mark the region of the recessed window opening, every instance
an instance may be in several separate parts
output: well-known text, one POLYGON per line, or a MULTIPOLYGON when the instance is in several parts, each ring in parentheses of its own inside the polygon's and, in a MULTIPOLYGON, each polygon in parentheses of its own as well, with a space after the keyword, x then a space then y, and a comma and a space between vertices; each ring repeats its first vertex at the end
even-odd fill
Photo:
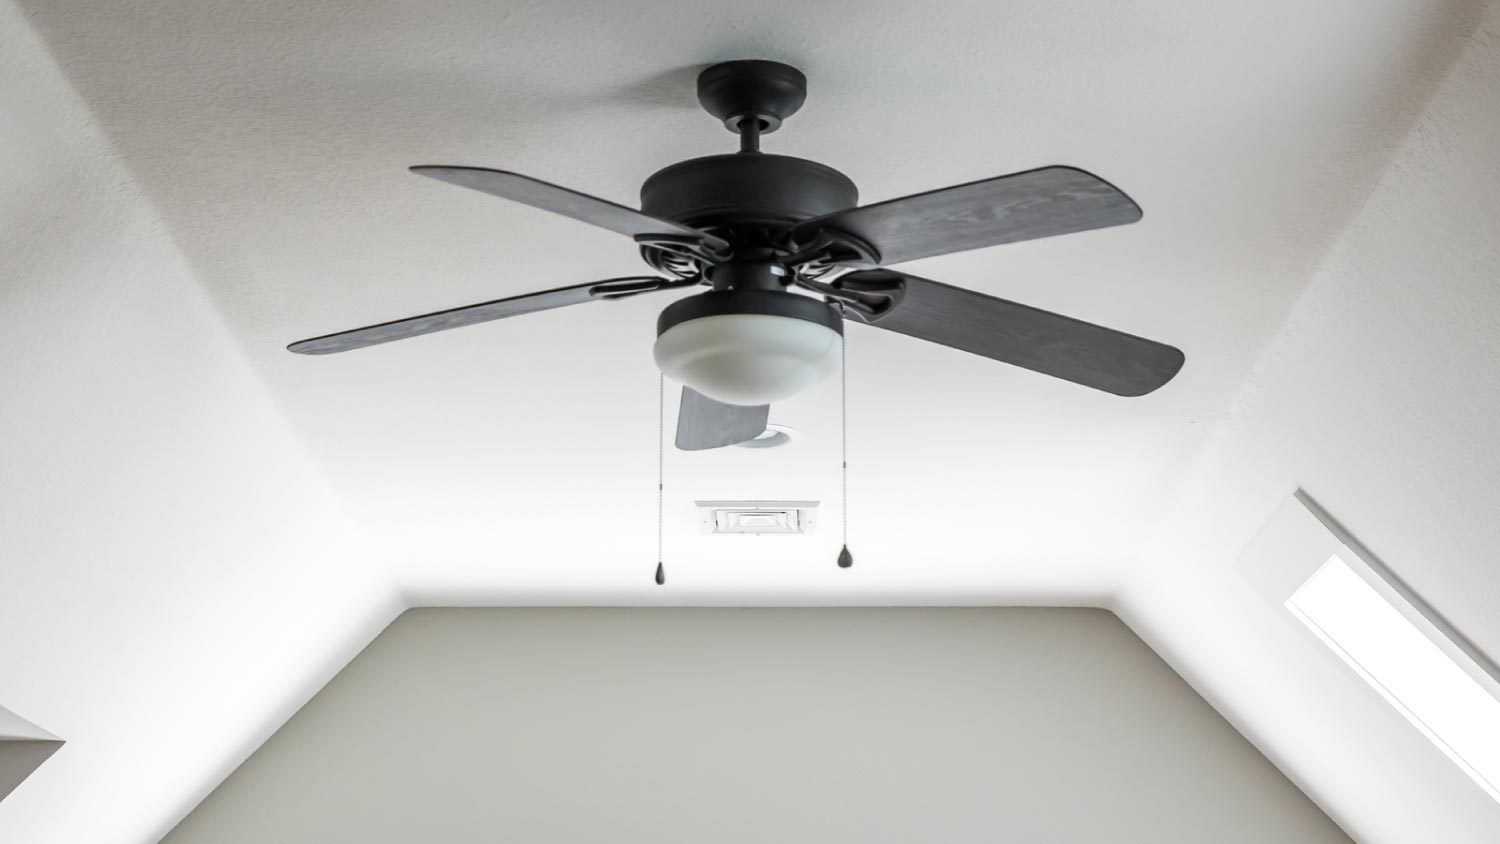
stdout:
POLYGON ((1379 590, 1366 578, 1379 576, 1367 570, 1364 575, 1337 553, 1329 557, 1284 602, 1287 610, 1492 797, 1500 802, 1500 700, 1477 679, 1482 668, 1466 663, 1455 644, 1430 625, 1421 625, 1422 614, 1390 589, 1379 590))

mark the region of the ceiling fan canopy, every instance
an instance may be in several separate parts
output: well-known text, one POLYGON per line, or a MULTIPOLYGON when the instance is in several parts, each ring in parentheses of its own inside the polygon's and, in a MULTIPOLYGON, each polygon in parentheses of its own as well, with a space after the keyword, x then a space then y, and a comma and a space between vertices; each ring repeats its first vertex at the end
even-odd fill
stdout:
POLYGON ((691 159, 665 167, 645 180, 640 211, 511 172, 472 167, 418 166, 412 172, 573 218, 633 238, 654 275, 618 278, 496 300, 299 341, 287 348, 302 354, 328 354, 556 307, 694 287, 709 289, 677 300, 661 312, 653 355, 665 374, 684 385, 676 445, 689 450, 720 447, 752 439, 764 432, 769 406, 838 371, 846 319, 927 340, 1121 396, 1144 396, 1172 379, 1184 363, 1183 353, 1171 346, 888 268, 891 264, 984 247, 1133 223, 1142 217, 1139 206, 1111 183, 1080 169, 1055 165, 862 206, 853 180, 820 162, 760 152, 761 137, 777 130, 806 100, 806 79, 798 69, 775 62, 749 60, 715 64, 698 77, 698 101, 741 139, 739 152, 691 159))

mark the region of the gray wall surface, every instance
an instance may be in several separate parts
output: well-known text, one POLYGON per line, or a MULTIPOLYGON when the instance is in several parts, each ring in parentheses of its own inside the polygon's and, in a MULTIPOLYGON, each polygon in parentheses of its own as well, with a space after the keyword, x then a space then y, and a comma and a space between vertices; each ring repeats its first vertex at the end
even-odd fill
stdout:
POLYGON ((1347 842, 1346 836, 1108 611, 1081 609, 422 609, 403 615, 167 836, 171 844, 491 842, 937 842, 982 841, 1136 844, 1347 842))
POLYGON ((55 740, 18 739, 0 736, 0 800, 4 799, 54 753, 62 746, 63 742, 55 740))

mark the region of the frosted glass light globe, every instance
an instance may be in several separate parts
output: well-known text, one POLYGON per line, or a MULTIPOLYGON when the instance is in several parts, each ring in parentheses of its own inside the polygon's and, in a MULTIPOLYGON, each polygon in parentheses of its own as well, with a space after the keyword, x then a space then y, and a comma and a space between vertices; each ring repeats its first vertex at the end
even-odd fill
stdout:
POLYGON ((660 334, 653 349, 655 361, 665 375, 718 402, 755 407, 785 399, 837 372, 841 364, 841 333, 823 324, 793 317, 756 313, 731 313, 698 317, 675 324, 660 334))

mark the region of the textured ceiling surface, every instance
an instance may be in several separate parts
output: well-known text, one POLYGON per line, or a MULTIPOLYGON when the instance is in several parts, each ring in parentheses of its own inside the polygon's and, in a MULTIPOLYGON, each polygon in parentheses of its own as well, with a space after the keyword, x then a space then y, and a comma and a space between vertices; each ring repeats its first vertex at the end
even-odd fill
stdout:
POLYGON ((852 175, 867 201, 1057 162, 1087 167, 1130 191, 1147 212, 1137 225, 913 263, 915 272, 1173 343, 1189 358, 1179 379, 1147 398, 1123 400, 903 337, 858 330, 849 337, 850 537, 861 566, 856 578, 830 566, 837 547, 837 389, 827 384, 774 408, 772 419, 808 434, 796 449, 667 455, 667 554, 676 595, 758 594, 777 601, 807 595, 1104 596, 1143 529, 1159 517, 1186 461, 1404 130, 1413 101, 1408 83, 1442 51, 1442 3, 1274 3, 1227 9, 1198 4, 1005 4, 457 2, 409 4, 151 2, 107 5, 77 2, 23 4, 156 207, 237 337, 360 520, 369 525, 411 594, 445 601, 646 591, 654 564, 656 376, 650 357, 655 315, 670 296, 571 308, 321 360, 287 355, 287 341, 376 321, 643 269, 628 240, 404 173, 406 165, 437 162, 510 168, 631 204, 644 177, 675 160, 732 149, 733 138, 696 106, 691 81, 704 62, 740 56, 790 60, 810 75, 809 102, 765 148, 826 162, 852 175), (787 498, 824 500, 824 530, 809 539, 711 540, 698 534, 693 499, 787 498))
MULTIPOLYGON (((1206 664, 1237 646, 1256 656, 1252 626, 1198 639, 1187 611, 1156 627, 1185 582, 1140 572, 1162 530, 1201 535, 1219 526, 1182 502, 1238 483, 1203 484, 1204 444, 1232 424, 1252 367, 1366 199, 1466 40, 1479 3, 1456 0, 1342 0, 1248 4, 1060 2, 518 2, 350 3, 16 0, 0 30, 3 107, 23 118, 0 125, 6 239, 0 331, 6 405, 46 411, 0 415, 8 563, 0 636, 30 635, 27 654, 0 654, 3 702, 71 742, 0 811, 0 831, 43 842, 155 840, 201 796, 402 604, 1107 603, 1133 589, 1125 616, 1157 646, 1206 664), (649 173, 679 159, 731 150, 735 140, 695 105, 692 79, 707 62, 747 56, 791 61, 810 76, 808 105, 763 147, 821 161, 850 174, 867 201, 1054 163, 1086 167, 1126 189, 1146 211, 1133 226, 916 262, 911 271, 1174 344, 1188 355, 1182 375, 1154 395, 1123 400, 910 339, 855 327, 848 340, 851 571, 834 568, 841 524, 837 385, 826 383, 773 409, 772 419, 806 435, 784 450, 665 453, 667 589, 655 588, 657 375, 650 358, 655 315, 675 294, 575 307, 322 359, 287 354, 286 342, 362 324, 644 269, 629 241, 404 172, 413 163, 509 168, 631 205, 649 173), (824 503, 813 537, 704 537, 694 499, 810 498, 824 503), (69 810, 82 792, 100 796, 88 815, 69 810)), ((1356 754, 1272 755, 1342 823, 1380 831, 1382 799, 1325 788, 1362 762, 1356 754)), ((1328 723, 1238 690, 1214 704, 1310 730, 1328 723)), ((1218 571, 1190 583, 1205 603, 1235 589, 1218 571)), ((1246 730, 1289 746, 1297 731, 1246 730)))

